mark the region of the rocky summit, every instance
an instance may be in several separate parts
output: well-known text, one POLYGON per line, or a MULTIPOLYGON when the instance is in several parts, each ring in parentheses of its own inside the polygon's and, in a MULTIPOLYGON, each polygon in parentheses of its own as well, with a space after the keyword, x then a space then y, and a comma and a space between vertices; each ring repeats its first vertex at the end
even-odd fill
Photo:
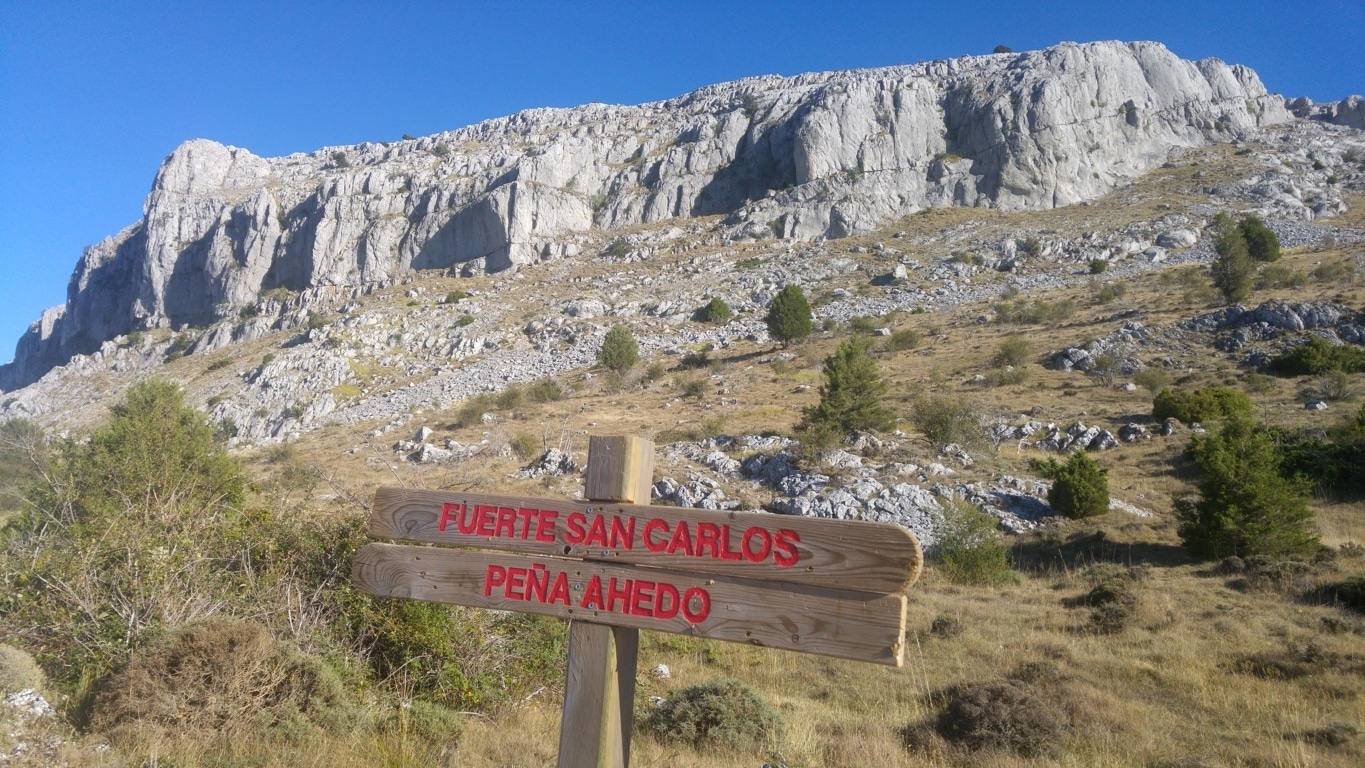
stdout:
POLYGON ((984 206, 1007 211, 1065 206, 1094 199, 1165 163, 1172 150, 1228 141, 1299 115, 1361 128, 1360 99, 1325 106, 1271 96, 1251 69, 1211 59, 1186 62, 1155 42, 1102 42, 865 70, 758 77, 706 87, 671 100, 634 106, 592 104, 570 109, 535 109, 429 137, 337 147, 269 159, 203 139, 188 141, 169 154, 158 171, 141 220, 84 251, 71 278, 66 304, 45 311, 18 343, 14 361, 0 369, 0 388, 14 390, 121 335, 155 329, 208 328, 212 346, 244 341, 290 326, 310 299, 342 297, 425 270, 451 270, 465 274, 508 270, 537 261, 577 257, 600 235, 667 220, 719 216, 730 237, 809 241, 863 233, 922 208, 984 206))

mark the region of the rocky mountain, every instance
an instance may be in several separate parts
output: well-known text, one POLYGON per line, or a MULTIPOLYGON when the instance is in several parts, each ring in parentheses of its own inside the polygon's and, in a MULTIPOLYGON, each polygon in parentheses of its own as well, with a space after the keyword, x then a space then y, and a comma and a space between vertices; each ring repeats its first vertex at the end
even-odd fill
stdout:
MULTIPOLYGON (((866 70, 752 78, 707 87, 668 101, 632 106, 592 104, 571 109, 535 109, 429 137, 338 147, 268 159, 207 140, 188 141, 169 155, 158 172, 140 221, 85 250, 71 278, 66 304, 45 311, 18 343, 13 363, 0 367, 0 389, 13 390, 121 335, 154 329, 209 328, 197 341, 203 349, 248 340, 307 321, 309 297, 345 298, 421 271, 496 272, 543 260, 575 257, 607 233, 672 219, 720 216, 729 236, 810 241, 858 234, 925 207, 974 206, 1011 210, 1052 208, 1094 199, 1164 163, 1172 150, 1230 140, 1294 117, 1248 68, 1215 60, 1185 61, 1157 43, 1103 42, 866 70)), ((1359 118, 1359 101, 1324 112, 1308 103, 1296 106, 1330 123, 1359 118)))

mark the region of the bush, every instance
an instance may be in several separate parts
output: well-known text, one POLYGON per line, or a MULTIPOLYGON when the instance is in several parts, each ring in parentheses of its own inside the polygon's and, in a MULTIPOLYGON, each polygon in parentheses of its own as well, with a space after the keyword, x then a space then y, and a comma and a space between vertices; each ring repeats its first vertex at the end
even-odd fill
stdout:
POLYGON ((972 586, 996 586, 1011 582, 1014 578, 1008 549, 1003 542, 998 531, 998 519, 966 502, 954 499, 941 504, 942 511, 935 525, 935 560, 937 569, 952 582, 972 586))
POLYGON ((457 412, 452 425, 458 429, 472 426, 482 423, 482 418, 484 414, 494 409, 496 404, 496 398, 490 393, 482 393, 466 399, 457 412))
POLYGON ((1341 370, 1332 370, 1323 375, 1318 387, 1318 393, 1323 399, 1331 401, 1339 401, 1352 399, 1356 394, 1354 389, 1351 385, 1349 375, 1341 370))
POLYGON ((655 735, 666 743, 686 743, 698 748, 718 745, 737 747, 775 743, 783 727, 781 717, 750 689, 739 681, 728 680, 704 683, 671 691, 662 703, 649 715, 648 726, 655 735))
POLYGON ((820 387, 820 403, 804 409, 804 419, 798 429, 823 428, 832 430, 837 434, 846 435, 858 430, 876 430, 883 431, 893 428, 895 421, 895 413, 883 404, 888 387, 882 380, 875 361, 868 353, 869 341, 862 337, 855 337, 842 343, 824 362, 825 384, 820 387))
POLYGON ((1100 287, 1096 294, 1096 301, 1102 305, 1106 305, 1126 295, 1126 286, 1122 283, 1107 283, 1100 287))
POLYGON ((431 744, 438 745, 454 742, 458 737, 462 727, 461 714, 443 706, 418 699, 407 702, 392 713, 390 717, 381 725, 381 729, 386 732, 413 736, 420 740, 431 744))
POLYGON ((325 314, 317 312, 310 312, 307 325, 310 330, 317 330, 326 327, 332 320, 325 314))
POLYGON ((709 388, 709 384, 705 379, 695 378, 690 378, 678 382, 681 388, 684 396, 697 399, 704 397, 709 388))
POLYGON ((1277 235, 1256 216, 1252 215, 1241 220, 1238 226, 1238 230, 1247 245, 1248 255, 1257 262, 1275 262, 1281 257, 1281 245, 1277 235))
POLYGON ((992 308, 996 314, 997 322, 1008 324, 1043 324, 1052 325, 1068 318, 1074 314, 1076 308, 1074 300, 1066 299, 1054 303, 1040 299, 1030 302, 1023 300, 1007 300, 996 303, 992 308))
POLYGON ((681 359, 678 368, 685 370, 692 370, 708 368, 713 362, 705 349, 698 351, 691 351, 685 354, 681 359))
POLYGON ((1255 276, 1255 265, 1250 255, 1247 242, 1239 229, 1232 225, 1230 216, 1221 213, 1214 224, 1217 231, 1215 243, 1216 257, 1210 268, 1213 284, 1229 304, 1244 301, 1250 296, 1252 284, 1255 276))
POLYGON ((346 168, 350 167, 350 162, 344 151, 335 151, 331 157, 334 167, 339 168, 346 168))
POLYGON ((0 697, 27 689, 42 690, 45 684, 45 677, 41 669, 31 655, 21 649, 0 643, 0 697))
POLYGON ((1270 364, 1271 371, 1282 376, 1321 375, 1335 370, 1350 373, 1365 371, 1365 350, 1346 345, 1337 346, 1318 336, 1309 336, 1306 342, 1273 359, 1270 364))
POLYGON ((1262 268, 1256 279, 1256 289, 1300 288, 1307 283, 1307 275, 1283 265, 1268 265, 1262 268))
POLYGON ((714 297, 698 311, 698 319, 704 322, 723 324, 729 322, 733 315, 731 308, 725 301, 718 297, 714 297))
POLYGON ((509 446, 520 460, 527 461, 539 457, 543 452, 542 441, 530 433, 522 432, 515 435, 509 442, 509 446))
POLYGON ((804 293, 799 285, 788 283, 772 301, 765 319, 770 335, 785 347, 794 341, 801 341, 809 337, 812 330, 811 309, 804 293))
POLYGON ((916 428, 933 444, 939 447, 954 443, 962 445, 972 445, 980 442, 983 436, 980 415, 974 406, 964 400, 947 396, 918 398, 913 405, 911 419, 916 428))
POLYGON ((1147 390, 1154 396, 1171 385, 1171 377, 1165 369, 1156 367, 1148 367, 1133 375, 1133 382, 1147 390))
POLYGON ((1253 410, 1252 402, 1245 393, 1228 388, 1216 387, 1185 392, 1166 388, 1155 396, 1153 406, 1153 417, 1158 420, 1174 418, 1184 423, 1203 422, 1226 417, 1251 414, 1253 410))
POLYGON ((1108 261, 1097 258, 1090 261, 1089 266, 1089 272, 1093 275, 1098 275, 1104 273, 1107 269, 1108 265, 1108 261))
POLYGON ((638 344, 628 328, 623 325, 615 325, 607 332, 597 358, 597 364, 611 371, 624 372, 634 366, 639 360, 638 344))
POLYGON ((1141 571, 1113 565, 1100 565, 1092 567, 1089 577, 1093 583, 1093 588, 1077 602, 1091 607, 1091 624, 1101 633, 1116 633, 1126 628, 1135 614, 1140 600, 1138 575, 1141 571))
POLYGON ((1336 599, 1342 604, 1358 610, 1365 610, 1365 571, 1350 576, 1334 589, 1336 599))
POLYGON ((1054 752, 1066 734, 1061 720, 1047 703, 1030 693, 1022 681, 1010 680, 968 686, 953 693, 937 723, 937 730, 947 740, 974 750, 1009 750, 1026 757, 1049 755, 1054 752))
POLYGON ((476 318, 472 315, 468 314, 463 314, 456 321, 456 327, 466 327, 476 322, 476 318))
POLYGON ((526 396, 531 401, 537 403, 557 402, 563 398, 563 391, 559 384, 552 379, 547 378, 534 381, 525 388, 526 396))
POLYGON ((893 332, 888 343, 889 348, 893 351, 903 351, 916 348, 922 342, 922 336, 918 331, 911 329, 904 329, 893 332))
POLYGON ((1193 437, 1188 452, 1200 469, 1198 502, 1181 504, 1178 510, 1180 536, 1185 546, 1197 555, 1213 559, 1262 555, 1283 559, 1293 556, 1312 557, 1321 548, 1314 526, 1314 515, 1307 505, 1306 490, 1301 482, 1284 478, 1280 472, 1281 460, 1271 437, 1246 417, 1236 416, 1228 419, 1215 435, 1193 437))
POLYGON ((1076 519, 1107 514, 1109 507, 1109 492, 1107 478, 1107 469, 1102 469, 1083 450, 1073 454, 1066 464, 1056 471, 1048 496, 1048 501, 1054 510, 1070 518, 1076 519))
POLYGON ((997 367, 1013 366, 1017 367, 1023 365, 1031 355, 1031 344, 1025 337, 1018 335, 1006 336, 999 344, 997 352, 992 360, 992 364, 997 367))
POLYGON ((219 730, 232 725, 280 725, 300 714, 319 723, 334 723, 337 715, 332 710, 344 703, 340 679, 325 665, 272 638, 265 628, 256 623, 223 619, 212 619, 182 627, 172 635, 135 653, 126 668, 107 683, 96 699, 91 724, 101 731, 138 720, 176 728, 219 730))

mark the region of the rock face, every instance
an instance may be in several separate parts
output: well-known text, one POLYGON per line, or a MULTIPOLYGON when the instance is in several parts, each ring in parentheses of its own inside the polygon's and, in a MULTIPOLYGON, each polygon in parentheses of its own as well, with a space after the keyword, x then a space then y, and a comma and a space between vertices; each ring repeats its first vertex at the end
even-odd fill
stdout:
POLYGON ((1104 42, 867 70, 761 77, 710 86, 672 100, 635 106, 594 104, 570 109, 535 109, 422 139, 331 148, 267 160, 205 139, 186 142, 164 160, 145 204, 143 220, 85 250, 70 281, 66 305, 45 311, 18 344, 14 362, 0 368, 0 389, 22 387, 77 354, 90 354, 112 337, 142 329, 209 325, 252 308, 272 288, 299 291, 380 283, 416 270, 497 271, 540 260, 575 256, 592 238, 591 232, 685 217, 725 214, 736 236, 808 239, 852 235, 925 207, 959 205, 1017 210, 1055 207, 1092 199, 1164 162, 1169 150, 1236 138, 1249 129, 1290 119, 1283 99, 1269 96, 1253 71, 1216 60, 1183 61, 1157 43, 1104 42))

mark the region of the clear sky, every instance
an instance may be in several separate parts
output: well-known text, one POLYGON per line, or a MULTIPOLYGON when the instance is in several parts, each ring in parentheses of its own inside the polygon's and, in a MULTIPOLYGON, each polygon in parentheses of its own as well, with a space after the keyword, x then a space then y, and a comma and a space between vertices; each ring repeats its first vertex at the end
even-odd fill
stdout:
POLYGON ((1099 0, 883 2, 869 0, 745 2, 497 2, 304 2, 237 0, 230 2, 84 2, 0 0, 0 360, 10 359, 15 341, 44 308, 64 302, 67 281, 82 248, 136 221, 160 160, 182 141, 201 136, 270 156, 328 146, 428 134, 536 106, 571 106, 592 101, 634 103, 671 97, 706 84, 755 75, 891 65, 991 51, 998 43, 1023 51, 1066 41, 1157 40, 1187 59, 1214 56, 1254 68, 1272 92, 1330 101, 1365 89, 1365 0, 1178 2, 1161 0, 1108 3, 1099 0))

